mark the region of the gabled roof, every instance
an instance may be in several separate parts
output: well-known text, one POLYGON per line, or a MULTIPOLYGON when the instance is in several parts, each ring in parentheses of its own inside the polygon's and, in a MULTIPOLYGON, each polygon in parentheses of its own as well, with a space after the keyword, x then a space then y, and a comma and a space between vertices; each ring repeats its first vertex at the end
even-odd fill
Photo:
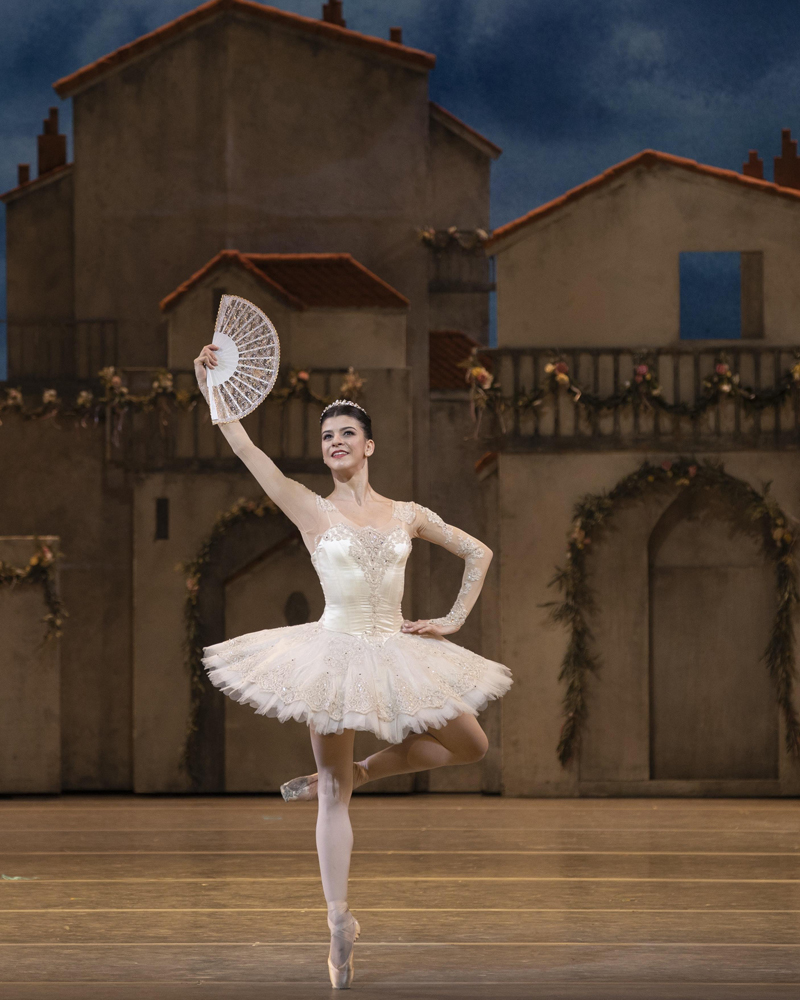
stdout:
POLYGON ((109 72, 169 41, 184 32, 227 11, 238 12, 336 41, 365 49, 425 70, 433 69, 435 62, 435 55, 397 43, 370 36, 327 22, 283 11, 252 0, 210 0, 206 3, 71 74, 56 81, 52 86, 62 98, 71 96, 109 72))
POLYGON ((497 160, 503 150, 463 121, 441 106, 432 101, 428 103, 431 117, 455 134, 468 142, 485 155, 497 160))
POLYGON ((568 191, 561 196, 494 230, 485 246, 492 249, 505 238, 528 225, 536 222, 562 207, 573 202, 598 189, 636 167, 651 168, 661 164, 675 166, 682 169, 728 182, 765 194, 800 201, 800 190, 780 186, 768 181, 747 176, 737 172, 700 163, 694 160, 650 149, 646 149, 632 157, 620 162, 592 179, 568 191))
MULTIPOLYGON (((460 330, 436 330, 429 333, 429 389, 434 390, 467 390, 466 369, 457 364, 467 359, 474 348, 479 346, 478 342, 460 330)), ((480 361, 489 371, 492 366, 491 358, 486 355, 479 355, 480 361)))
POLYGON ((161 311, 168 311, 195 285, 223 264, 234 264, 243 268, 291 307, 299 309, 314 308, 381 308, 406 309, 409 304, 408 299, 346 253, 300 254, 243 254, 235 250, 223 250, 160 302, 161 311))
POLYGON ((73 170, 73 164, 69 163, 55 168, 36 178, 30 180, 24 184, 18 185, 2 194, 0 194, 0 201, 7 203, 16 200, 16 198, 28 193, 46 186, 50 182, 60 178, 73 170))

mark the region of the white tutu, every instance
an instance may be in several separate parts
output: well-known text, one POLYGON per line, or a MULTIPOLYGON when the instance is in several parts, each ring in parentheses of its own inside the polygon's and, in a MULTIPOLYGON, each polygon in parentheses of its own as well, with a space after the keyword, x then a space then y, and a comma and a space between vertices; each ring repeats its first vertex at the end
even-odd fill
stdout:
POLYGON ((478 714, 490 700, 504 695, 513 682, 508 668, 444 639, 397 632, 379 638, 334 631, 317 622, 249 633, 205 648, 203 661, 212 682, 235 700, 255 707, 257 714, 306 722, 321 734, 340 733, 345 729, 368 730, 384 741, 397 744, 411 731, 418 733, 441 726, 461 713, 478 714))
POLYGON ((332 515, 340 516, 331 502, 307 491, 314 499, 311 509, 323 513, 327 525, 310 520, 315 542, 311 558, 325 594, 325 609, 320 621, 248 633, 204 648, 203 663, 213 684, 237 701, 252 705, 260 715, 307 722, 319 733, 341 733, 344 729, 367 730, 389 743, 399 743, 409 733, 438 728, 461 713, 478 714, 490 700, 504 695, 513 682, 508 668, 442 638, 402 632, 403 616, 401 610, 405 565, 412 548, 412 537, 427 537, 465 558, 465 573, 458 601, 474 602, 473 585, 482 577, 490 557, 476 540, 415 503, 392 502, 392 517, 385 530, 332 520, 332 515))

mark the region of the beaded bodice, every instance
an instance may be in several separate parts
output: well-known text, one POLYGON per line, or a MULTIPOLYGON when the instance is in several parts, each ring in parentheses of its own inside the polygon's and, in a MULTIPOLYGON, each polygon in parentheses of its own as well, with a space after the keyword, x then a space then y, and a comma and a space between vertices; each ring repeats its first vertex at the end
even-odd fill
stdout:
MULTIPOLYGON (((399 631, 403 621, 401 609, 406 563, 411 550, 411 537, 404 524, 412 524, 414 517, 413 505, 393 502, 391 522, 383 529, 338 521, 322 532, 311 555, 313 565, 319 577, 325 598, 325 610, 320 621, 325 628, 359 635, 380 642, 399 631)), ((322 510, 336 511, 336 506, 319 496, 318 502, 322 510)))

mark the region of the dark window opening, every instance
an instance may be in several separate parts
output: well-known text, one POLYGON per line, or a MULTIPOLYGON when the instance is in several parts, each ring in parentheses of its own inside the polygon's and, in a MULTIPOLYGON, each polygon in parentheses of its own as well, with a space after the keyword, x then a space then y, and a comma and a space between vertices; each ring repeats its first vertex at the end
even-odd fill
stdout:
POLYGON ((222 288, 213 288, 213 305, 212 324, 216 323, 217 316, 222 296, 227 292, 222 288))
POLYGON ((680 252, 679 259, 680 300, 680 339, 731 339, 763 337, 763 255, 761 251, 745 252, 680 252))
POLYGON ((155 517, 155 540, 169 540, 169 498, 163 497, 161 498, 156 498, 155 517))

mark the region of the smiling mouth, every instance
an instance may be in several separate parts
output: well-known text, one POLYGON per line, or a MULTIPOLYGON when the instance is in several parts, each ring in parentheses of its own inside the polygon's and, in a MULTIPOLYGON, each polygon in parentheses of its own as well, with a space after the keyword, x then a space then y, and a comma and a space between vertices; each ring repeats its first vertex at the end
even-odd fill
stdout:
POLYGON ((345 451, 337 450, 332 453, 332 457, 341 457, 346 455, 348 453, 345 451))

